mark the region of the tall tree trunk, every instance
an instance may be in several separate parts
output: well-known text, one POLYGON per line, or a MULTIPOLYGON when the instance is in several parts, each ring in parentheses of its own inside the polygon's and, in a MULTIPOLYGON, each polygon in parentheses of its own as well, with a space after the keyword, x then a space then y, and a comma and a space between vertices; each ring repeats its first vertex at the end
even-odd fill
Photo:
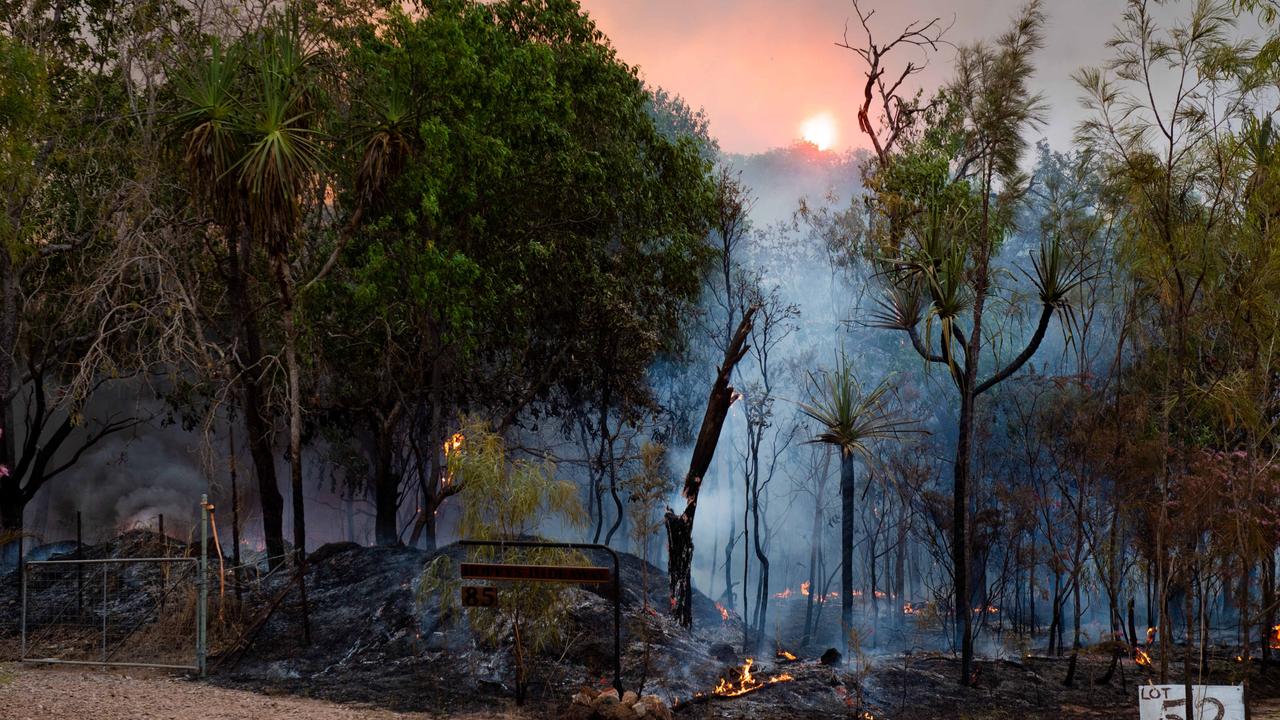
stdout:
POLYGON ((855 482, 853 459, 851 452, 841 450, 841 563, 841 582, 840 587, 842 644, 845 661, 849 662, 851 634, 853 629, 853 553, 855 482))
POLYGON ((380 546, 395 546, 399 544, 398 520, 399 486, 398 478, 392 470, 392 441, 388 434, 382 431, 383 423, 378 422, 379 430, 375 439, 374 490, 375 518, 375 543, 380 546))
POLYGON ((1263 626, 1260 630, 1261 645, 1264 669, 1270 660, 1272 653, 1271 640, 1276 622, 1275 561, 1275 550, 1271 547, 1262 561, 1262 604, 1265 609, 1263 613, 1263 626))
POLYGON ((282 321, 285 338, 285 355, 288 390, 289 422, 289 457, 294 549, 298 570, 298 583, 300 595, 304 643, 310 644, 310 622, 305 580, 306 542, 305 506, 301 445, 301 433, 302 429, 300 373, 297 355, 298 335, 296 325, 296 311, 293 301, 293 281, 287 257, 277 254, 274 258, 278 283, 282 304, 282 321))
POLYGON ((753 463, 752 512, 755 535, 754 544, 755 555, 758 561, 759 588, 757 599, 758 614, 756 625, 756 638, 757 646, 761 641, 765 632, 769 594, 769 559, 764 548, 760 526, 760 503, 758 442, 756 447, 753 451, 753 463))
MULTIPOLYGON (((969 582, 967 489, 970 461, 974 399, 970 391, 961 387, 961 408, 959 418, 959 436, 954 467, 952 518, 952 556, 954 591, 956 646, 961 652, 960 684, 971 685, 973 660, 971 602, 969 582)), ((974 336, 980 332, 975 329, 974 336)))
POLYGON ((283 517, 283 499, 278 487, 272 447, 274 431, 259 381, 262 370, 263 353, 256 315, 249 295, 245 272, 251 258, 250 244, 230 230, 227 234, 228 255, 227 272, 228 291, 244 345, 244 358, 238 370, 248 443, 255 470, 262 513, 263 535, 270 569, 278 568, 284 558, 283 517))
POLYGON ((0 492, 0 534, 9 540, 0 545, 0 567, 9 567, 16 566, 21 563, 21 555, 23 524, 23 518, 26 502, 19 493, 5 492, 0 492))
POLYGON ((744 315, 729 345, 710 392, 705 413, 691 458, 682 493, 686 500, 686 508, 677 516, 671 508, 667 508, 664 518, 668 541, 671 614, 685 628, 692 625, 692 587, 690 574, 693 550, 692 533, 698 498, 703 479, 714 455, 724 421, 736 394, 729 382, 733 369, 747 352, 747 339, 752 327, 752 319, 758 308, 752 306, 744 315))

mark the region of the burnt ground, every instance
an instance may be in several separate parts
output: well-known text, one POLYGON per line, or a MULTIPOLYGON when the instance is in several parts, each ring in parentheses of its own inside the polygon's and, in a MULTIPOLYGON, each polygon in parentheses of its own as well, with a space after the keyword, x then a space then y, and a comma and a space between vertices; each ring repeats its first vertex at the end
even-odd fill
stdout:
MULTIPOLYGON (((1102 650, 1081 655, 1074 688, 1064 687, 1068 659, 1018 655, 980 660, 976 689, 957 685, 958 661, 943 653, 865 648, 851 669, 829 667, 819 662, 823 644, 790 648, 800 660, 786 663, 765 652, 753 668, 759 679, 786 673, 794 678, 736 698, 708 697, 705 693, 740 663, 741 624, 734 616, 726 623, 708 597, 694 596, 695 630, 685 632, 659 611, 666 603, 666 575, 656 568, 648 568, 651 610, 645 612, 640 590, 643 563, 637 558, 623 554, 623 683, 632 690, 644 682, 644 690, 674 704, 676 718, 866 718, 921 720, 928 718, 1128 718, 1134 716, 1135 685, 1149 681, 1148 674, 1128 660, 1104 683, 1111 657, 1102 650)), ((303 643, 300 604, 294 591, 253 635, 242 636, 269 601, 291 584, 284 571, 251 587, 240 612, 227 611, 226 627, 213 630, 215 645, 209 682, 222 687, 436 715, 480 714, 511 706, 513 672, 511 653, 477 644, 463 622, 441 619, 438 598, 417 598, 417 584, 430 555, 420 550, 336 544, 319 548, 308 560, 307 586, 312 643, 303 643)), ((536 660, 525 718, 554 718, 562 716, 573 694, 585 686, 600 687, 612 681, 612 603, 597 591, 583 587, 570 589, 571 609, 567 646, 536 660)), ((14 625, 4 622, 18 607, 16 576, 0 577, 0 660, 14 652, 14 625)), ((1251 699, 1280 697, 1280 667, 1264 669, 1254 662, 1249 669, 1251 699)), ((798 637, 805 605, 792 599, 773 603, 781 638, 798 637)), ((905 627, 880 639, 884 646, 925 648, 937 632, 905 627)), ((1208 683, 1239 682, 1244 667, 1225 658, 1214 662, 1208 683)), ((140 540, 127 538, 87 552, 95 557, 130 552, 140 540)), ((463 550, 451 545, 440 551, 460 561, 463 550)), ((836 622, 837 610, 826 607, 823 623, 836 622)), ((1170 677, 1182 676, 1174 663, 1170 677)))

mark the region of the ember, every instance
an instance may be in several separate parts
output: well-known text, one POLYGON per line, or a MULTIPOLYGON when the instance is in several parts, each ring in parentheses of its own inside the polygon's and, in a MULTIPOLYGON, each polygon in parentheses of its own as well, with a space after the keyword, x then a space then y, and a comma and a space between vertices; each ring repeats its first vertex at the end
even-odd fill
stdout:
POLYGON ((755 661, 751 658, 747 658, 739 672, 739 677, 731 680, 722 677, 713 692, 714 695, 726 697, 737 697, 760 689, 769 685, 794 680, 792 676, 786 673, 770 677, 762 682, 754 676, 751 669, 755 661))

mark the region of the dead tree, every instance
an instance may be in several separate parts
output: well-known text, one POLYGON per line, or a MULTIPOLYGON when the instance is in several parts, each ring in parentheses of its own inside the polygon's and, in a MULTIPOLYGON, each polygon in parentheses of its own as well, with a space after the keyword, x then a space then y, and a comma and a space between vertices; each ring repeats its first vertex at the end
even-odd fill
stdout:
POLYGON ((747 352, 747 341, 752 328, 752 320, 758 308, 754 306, 747 309, 727 348, 709 396, 706 409, 685 479, 682 495, 686 500, 686 507, 679 516, 669 507, 664 515, 668 538, 671 614, 683 626, 690 627, 692 623, 692 601, 691 564, 693 552, 692 530, 699 491, 714 454, 725 418, 737 394, 729 382, 734 368, 747 352))
POLYGON ((921 62, 909 61, 900 71, 889 74, 885 62, 886 56, 899 46, 924 52, 936 51, 949 27, 943 27, 940 18, 936 17, 927 22, 913 21, 889 42, 879 45, 875 44, 869 22, 876 11, 863 12, 855 0, 853 4, 866 37, 864 48, 850 44, 847 28, 843 40, 836 46, 853 51, 862 58, 867 67, 865 74, 866 80, 857 113, 860 130, 869 137, 879 166, 886 165, 895 146, 905 133, 915 126, 918 118, 930 105, 922 106, 917 99, 903 95, 903 85, 910 77, 923 71, 927 65, 927 58, 921 62), (878 131, 871 122, 872 105, 878 105, 884 127, 882 131, 878 131))

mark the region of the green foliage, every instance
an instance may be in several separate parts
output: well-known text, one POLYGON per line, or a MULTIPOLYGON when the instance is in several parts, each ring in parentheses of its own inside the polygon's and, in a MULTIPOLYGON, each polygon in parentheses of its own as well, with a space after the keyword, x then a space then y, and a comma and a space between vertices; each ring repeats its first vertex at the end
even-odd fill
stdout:
MULTIPOLYGON (((48 98, 46 73, 40 57, 30 48, 10 38, 0 36, 0 185, 11 199, 21 197, 31 192, 36 181, 33 165, 38 146, 36 141, 48 98)), ((10 246, 20 237, 19 228, 13 226, 13 218, 7 213, 0 213, 0 242, 10 253, 17 249, 10 246)))
MULTIPOLYGON (((448 476, 462 485, 463 510, 457 531, 464 538, 478 540, 528 539, 541 529, 561 524, 569 528, 582 527, 586 518, 574 483, 554 478, 555 468, 551 463, 509 459, 503 440, 482 422, 473 419, 463 422, 461 447, 451 447, 448 456, 448 476)), ((567 587, 559 583, 503 582, 498 591, 498 608, 473 608, 466 611, 467 624, 485 641, 497 647, 510 635, 517 668, 517 683, 523 685, 528 652, 539 652, 563 643, 568 618, 567 587)), ((586 564, 580 554, 559 549, 478 547, 469 551, 471 560, 547 565, 586 564)), ((455 616, 460 584, 451 560, 443 554, 427 566, 421 578, 418 590, 419 598, 439 595, 442 617, 455 616)))
POLYGON ((823 428, 810 442, 827 444, 837 449, 846 457, 858 455, 868 462, 872 461, 871 447, 878 440, 895 439, 908 432, 917 432, 913 422, 899 418, 887 405, 887 396, 891 389, 889 377, 865 392, 855 374, 853 365, 843 351, 837 358, 835 367, 818 375, 810 374, 812 389, 810 402, 800 405, 801 411, 823 428))
POLYGON ((377 375, 385 388, 398 376, 429 377, 428 364, 441 372, 435 388, 456 407, 484 408, 500 416, 514 405, 544 401, 553 414, 565 401, 609 387, 627 407, 650 405, 646 371, 654 356, 679 345, 683 319, 695 305, 708 253, 703 244, 714 189, 696 140, 682 135, 670 140, 655 126, 650 95, 576 3, 471 2, 462 0, 428 0, 413 16, 396 11, 347 40, 352 122, 341 150, 343 204, 367 203, 364 219, 345 251, 339 272, 312 301, 311 315, 344 341, 325 351, 337 376, 377 375), (384 367, 368 365, 389 358, 384 367))

